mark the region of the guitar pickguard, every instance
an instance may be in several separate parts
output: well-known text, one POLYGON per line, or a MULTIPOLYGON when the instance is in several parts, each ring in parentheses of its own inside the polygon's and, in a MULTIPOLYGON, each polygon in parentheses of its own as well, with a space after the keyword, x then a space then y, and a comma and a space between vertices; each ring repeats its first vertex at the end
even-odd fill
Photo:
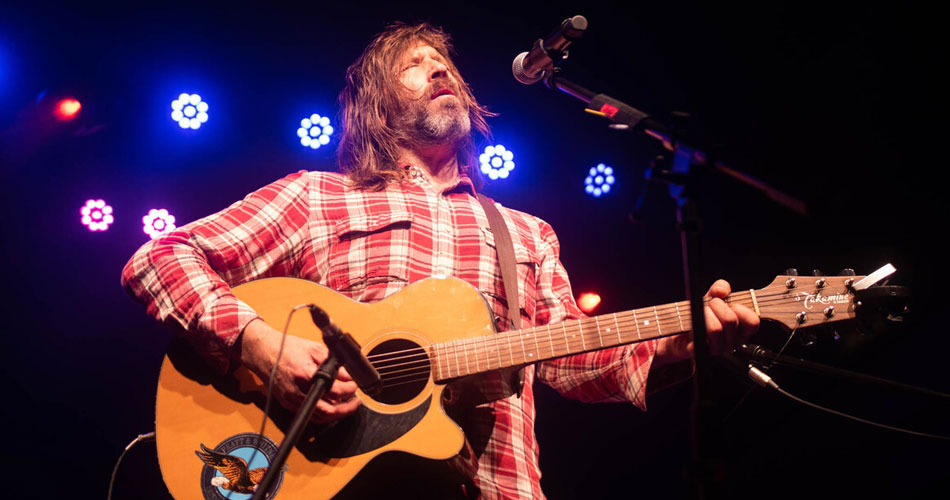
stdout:
POLYGON ((430 397, 415 408, 400 414, 386 414, 361 406, 356 413, 335 423, 319 426, 316 431, 308 435, 298 444, 298 450, 310 459, 324 461, 329 459, 350 457, 370 452, 394 441, 413 428, 428 412, 431 402, 430 397))

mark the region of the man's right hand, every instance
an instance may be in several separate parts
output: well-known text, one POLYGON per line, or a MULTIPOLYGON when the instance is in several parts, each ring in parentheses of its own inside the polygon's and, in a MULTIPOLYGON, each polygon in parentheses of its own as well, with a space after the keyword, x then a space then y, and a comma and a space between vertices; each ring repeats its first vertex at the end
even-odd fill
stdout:
MULTIPOLYGON (((296 411, 303 402, 310 387, 311 380, 319 366, 328 357, 328 350, 323 344, 288 334, 277 368, 273 385, 273 396, 287 409, 296 411)), ((242 334, 240 360, 266 383, 269 379, 280 347, 281 333, 259 318, 248 323, 242 334)), ((356 384, 342 367, 329 391, 318 401, 311 420, 317 423, 325 423, 337 420, 355 412, 361 403, 355 396, 356 384)))

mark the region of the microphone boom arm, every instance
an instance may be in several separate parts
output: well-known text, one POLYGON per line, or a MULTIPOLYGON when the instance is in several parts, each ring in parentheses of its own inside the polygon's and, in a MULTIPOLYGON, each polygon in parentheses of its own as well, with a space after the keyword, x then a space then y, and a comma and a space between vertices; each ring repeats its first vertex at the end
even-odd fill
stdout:
POLYGON ((692 164, 711 167, 763 193, 775 202, 800 215, 807 216, 807 206, 805 202, 779 190, 752 176, 735 169, 719 161, 708 162, 706 154, 701 150, 687 144, 682 137, 676 137, 668 127, 650 117, 650 115, 619 100, 602 93, 596 93, 562 77, 556 68, 546 73, 543 81, 548 88, 557 89, 587 104, 586 112, 608 119, 611 123, 611 127, 617 129, 639 131, 660 142, 666 150, 686 156, 692 164))

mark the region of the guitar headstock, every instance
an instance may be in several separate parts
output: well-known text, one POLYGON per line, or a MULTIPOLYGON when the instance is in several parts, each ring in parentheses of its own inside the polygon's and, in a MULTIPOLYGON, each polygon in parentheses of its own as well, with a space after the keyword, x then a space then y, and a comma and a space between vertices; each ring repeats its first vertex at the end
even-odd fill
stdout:
POLYGON ((767 286, 754 292, 755 301, 760 317, 776 321, 791 329, 801 327, 814 326, 856 318, 855 286, 866 276, 857 276, 850 274, 835 276, 799 276, 790 269, 785 275, 779 275, 767 286))

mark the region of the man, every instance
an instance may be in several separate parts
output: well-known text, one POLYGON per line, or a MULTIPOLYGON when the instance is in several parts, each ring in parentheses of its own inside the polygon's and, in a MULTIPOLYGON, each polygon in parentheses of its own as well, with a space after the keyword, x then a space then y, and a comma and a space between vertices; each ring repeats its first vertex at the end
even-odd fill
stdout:
MULTIPOLYGON (((508 312, 494 240, 484 211, 476 198, 472 129, 487 135, 487 110, 479 105, 449 57, 449 36, 426 24, 411 26, 394 24, 377 37, 347 70, 346 85, 339 99, 343 108, 343 131, 339 152, 340 174, 301 171, 274 182, 219 213, 196 221, 142 247, 123 270, 123 282, 130 292, 147 305, 149 313, 184 330, 184 335, 212 365, 223 372, 240 362, 268 381, 280 343, 280 333, 231 293, 231 287, 255 279, 274 276, 296 276, 318 282, 359 301, 378 301, 421 279, 439 275, 460 277, 482 291, 496 316, 506 318, 508 312)), ((478 472, 466 492, 478 491, 483 498, 542 498, 534 429, 533 381, 538 378, 566 396, 587 401, 630 401, 643 408, 649 374, 690 358, 690 338, 678 336, 544 362, 525 370, 523 392, 454 411, 478 455, 478 472)), ((581 317, 559 258, 559 243, 551 227, 536 217, 499 206, 515 245, 522 326, 541 325, 581 317)), ((275 396, 287 408, 296 409, 303 400, 310 378, 328 353, 322 344, 289 336, 276 372, 275 396)), ((749 336, 758 326, 758 317, 750 310, 721 301, 730 292, 727 282, 719 281, 710 288, 706 319, 713 352, 722 352, 749 336)), ((343 369, 327 395, 316 405, 314 421, 327 423, 353 414, 360 404, 353 381, 343 369)), ((503 392, 502 378, 483 378, 503 392)))

